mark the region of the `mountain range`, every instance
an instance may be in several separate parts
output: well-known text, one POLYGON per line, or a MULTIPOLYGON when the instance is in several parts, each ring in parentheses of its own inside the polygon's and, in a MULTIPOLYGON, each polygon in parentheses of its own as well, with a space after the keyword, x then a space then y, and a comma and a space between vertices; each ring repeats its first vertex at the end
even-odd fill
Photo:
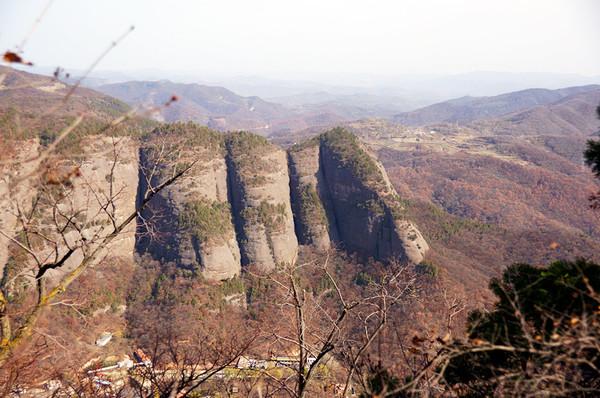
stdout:
MULTIPOLYGON (((163 293, 195 311, 200 307, 221 316, 234 307, 248 318, 255 316, 250 297, 258 291, 239 289, 240 275, 274 271, 301 258, 323 258, 332 249, 346 262, 340 272, 354 285, 370 286, 366 271, 397 262, 417 272, 427 268, 428 290, 468 299, 468 307, 492 302, 486 284, 514 262, 541 264, 580 256, 600 261, 600 226, 597 213, 588 207, 588 196, 600 188, 590 171, 581 164, 586 141, 597 135, 598 123, 593 112, 600 101, 600 86, 573 87, 555 90, 531 89, 489 97, 471 97, 452 100, 402 114, 390 113, 380 99, 367 96, 346 101, 337 96, 288 97, 286 105, 236 94, 224 88, 194 84, 138 81, 76 89, 59 79, 0 68, 0 150, 14 161, 14 168, 0 162, 0 227, 6 234, 0 240, 0 272, 17 311, 29 303, 20 298, 31 286, 20 278, 34 265, 24 260, 19 241, 5 238, 22 234, 17 213, 36 203, 37 195, 53 197, 60 187, 71 193, 74 231, 90 232, 134 211, 141 191, 179 167, 197 165, 182 180, 160 192, 124 237, 112 243, 99 264, 73 283, 63 300, 77 303, 82 319, 67 310, 50 312, 38 331, 70 343, 51 359, 43 357, 32 379, 49 376, 56 358, 74 368, 108 353, 123 354, 133 331, 143 337, 147 331, 136 322, 146 314, 138 303, 151 303, 163 293), (42 177, 42 188, 14 182, 34 172, 28 159, 35 159, 80 115, 85 118, 58 147, 42 177), (106 349, 91 343, 104 330, 118 330, 117 342, 106 349), (356 100, 369 103, 390 117, 353 120, 368 110, 354 105, 356 100), (109 192, 115 192, 117 211, 110 214, 97 201, 109 192), (69 167, 76 171, 55 179, 51 173, 69 167), (154 156, 166 147, 169 155, 157 161, 154 156), (153 111, 154 121, 143 117, 153 111)), ((429 325, 439 309, 425 300, 411 308, 420 325, 429 325)), ((53 208, 47 207, 31 212, 35 226, 51 227, 53 208)), ((62 276, 59 268, 50 272, 49 284, 62 276)), ((330 291, 326 281, 319 281, 324 296, 330 291)), ((41 240, 39 250, 51 251, 41 240)))
POLYGON ((464 124, 475 120, 492 118, 520 111, 537 106, 551 104, 570 96, 600 89, 600 85, 587 85, 589 86, 572 87, 554 90, 544 89, 530 89, 488 97, 463 97, 435 104, 413 111, 399 114, 394 116, 393 120, 398 123, 411 126, 419 126, 446 122, 464 124))

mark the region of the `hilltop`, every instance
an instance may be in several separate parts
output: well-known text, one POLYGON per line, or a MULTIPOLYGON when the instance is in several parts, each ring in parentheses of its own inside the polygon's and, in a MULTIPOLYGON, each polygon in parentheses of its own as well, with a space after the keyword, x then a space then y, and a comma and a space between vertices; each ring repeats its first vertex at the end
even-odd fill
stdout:
POLYGON ((183 84, 163 80, 159 81, 135 81, 98 86, 99 91, 123 101, 133 106, 157 107, 166 102, 174 95, 178 96, 178 101, 168 108, 160 109, 155 117, 159 120, 168 122, 177 121, 194 121, 221 130, 235 130, 244 129, 264 133, 268 131, 276 121, 289 116, 289 111, 280 105, 268 102, 256 97, 242 97, 222 87, 210 86, 195 84, 183 84))
POLYGON ((421 126, 442 123, 451 123, 466 124, 475 120, 492 118, 520 111, 537 106, 541 106, 557 102, 567 97, 600 89, 600 85, 589 85, 551 90, 547 89, 529 89, 486 97, 475 97, 467 96, 438 103, 409 112, 398 114, 393 117, 393 121, 400 124, 411 126, 421 126))

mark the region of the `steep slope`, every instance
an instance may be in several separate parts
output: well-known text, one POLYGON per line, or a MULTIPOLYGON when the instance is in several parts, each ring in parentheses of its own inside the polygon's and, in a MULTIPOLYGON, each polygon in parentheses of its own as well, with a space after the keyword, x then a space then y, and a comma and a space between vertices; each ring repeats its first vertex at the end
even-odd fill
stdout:
MULTIPOLYGON (((584 126, 571 135, 560 125, 549 123, 535 135, 515 127, 511 134, 498 135, 486 129, 477 130, 472 126, 440 125, 424 128, 411 128, 379 120, 372 120, 350 123, 347 128, 358 135, 377 153, 398 193, 409 202, 406 206, 409 217, 417 222, 432 249, 427 259, 446 271, 456 286, 466 286, 469 291, 485 285, 487 280, 515 261, 544 264, 557 259, 569 259, 579 256, 598 260, 600 232, 598 214, 589 208, 588 196, 599 189, 597 182, 581 160, 586 141, 597 129, 598 124, 592 120, 594 107, 600 100, 592 92, 565 99, 566 104, 578 98, 580 113, 570 113, 574 125, 584 126)), ((556 109, 556 104, 544 106, 556 109)))
POLYGON ((398 123, 411 126, 419 126, 440 123, 467 123, 479 119, 484 119, 496 117, 538 106, 554 103, 570 96, 600 89, 599 85, 588 85, 590 86, 572 87, 554 90, 542 89, 530 89, 488 97, 463 97, 431 105, 417 110, 396 115, 393 120, 398 123))
MULTIPOLYGON (((170 142, 177 148, 185 148, 177 154, 179 163, 199 162, 185 179, 159 194, 158 199, 144 215, 144 219, 162 213, 158 221, 159 238, 152 242, 140 237, 137 251, 148 252, 163 262, 172 261, 181 267, 196 271, 212 281, 232 278, 245 267, 255 266, 265 271, 295 261, 299 243, 324 251, 335 245, 366 258, 419 263, 428 247, 420 232, 406 217, 401 201, 388 180, 385 171, 354 135, 342 129, 336 129, 299 145, 286 152, 270 143, 263 137, 245 132, 223 135, 191 123, 160 126, 151 136, 149 143, 170 142)), ((142 167, 151 170, 153 145, 142 148, 142 167)))
POLYGON ((288 154, 290 174, 290 185, 292 197, 292 203, 295 219, 296 233, 301 244, 312 245, 320 251, 325 251, 330 248, 332 241, 339 241, 333 208, 321 166, 321 148, 318 142, 313 140, 303 145, 298 145, 288 150, 288 154))
POLYGON ((320 247, 327 247, 327 237, 349 251, 365 257, 372 257, 379 260, 397 259, 403 262, 419 263, 428 249, 427 244, 416 227, 403 216, 402 202, 391 185, 383 168, 367 151, 356 136, 343 129, 337 128, 290 149, 291 167, 293 171, 293 190, 296 194, 297 224, 303 241, 313 243, 320 247), (318 155, 318 168, 314 159, 318 155))
POLYGON ((209 280, 221 280, 230 278, 240 273, 240 250, 236 239, 229 200, 227 168, 225 160, 225 138, 219 133, 191 123, 164 124, 156 129, 142 147, 142 174, 156 167, 162 171, 153 176, 154 184, 165 179, 164 173, 170 169, 170 165, 161 163, 165 159, 157 159, 158 153, 166 144, 169 156, 182 165, 197 162, 184 178, 163 191, 144 213, 144 219, 150 219, 157 214, 161 214, 155 222, 159 235, 157 239, 149 240, 143 236, 138 241, 138 252, 150 251, 155 257, 164 261, 172 261, 181 267, 200 272, 209 280))
POLYGON ((227 138, 227 159, 230 169, 231 204, 236 216, 236 227, 242 250, 242 264, 247 265, 253 264, 264 270, 273 269, 276 265, 292 263, 297 255, 298 242, 295 234, 290 199, 289 179, 285 152, 269 143, 262 137, 243 132, 229 134, 227 138))

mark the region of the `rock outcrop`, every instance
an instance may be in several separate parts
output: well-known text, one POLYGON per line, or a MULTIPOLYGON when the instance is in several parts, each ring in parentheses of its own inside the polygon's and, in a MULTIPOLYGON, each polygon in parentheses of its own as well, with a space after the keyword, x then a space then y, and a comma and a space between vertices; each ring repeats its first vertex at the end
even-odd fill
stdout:
POLYGON ((9 252, 10 236, 14 236, 17 228, 18 205, 22 211, 28 211, 28 208, 22 208, 29 204, 33 195, 31 191, 32 188, 31 179, 26 177, 35 171, 39 163, 31 160, 38 156, 39 140, 31 139, 33 140, 24 141, 20 148, 15 148, 13 153, 9 153, 5 154, 13 157, 16 161, 12 164, 4 164, 0 163, 0 230, 5 234, 0 234, 0 275, 3 275, 5 266, 9 258, 9 252))
MULTIPOLYGON (((139 179, 139 153, 137 140, 130 137, 89 136, 82 139, 80 146, 82 149, 75 164, 78 169, 79 177, 72 178, 72 186, 71 190, 72 200, 68 201, 69 211, 74 214, 79 211, 85 214, 85 224, 86 234, 90 237, 100 229, 104 227, 102 235, 112 232, 112 217, 117 225, 135 211, 139 179), (113 197, 114 210, 110 204, 108 212, 101 210, 106 202, 106 197, 113 197)), ((112 257, 118 257, 132 265, 135 251, 135 223, 132 222, 116 239, 112 241, 97 258, 102 258, 108 255, 112 257)), ((73 263, 77 263, 82 259, 75 257, 73 263)))
MULTIPOLYGON (((129 137, 86 136, 76 146, 62 148, 51 162, 38 169, 39 153, 45 149, 36 138, 25 142, 16 152, 20 168, 15 174, 5 169, 0 189, 3 198, 0 204, 0 228, 7 236, 19 234, 23 227, 17 224, 17 214, 22 221, 31 217, 29 223, 38 232, 30 232, 30 236, 39 233, 44 235, 45 239, 29 242, 35 249, 36 257, 48 263, 68 252, 69 248, 76 248, 63 265, 46 273, 50 286, 81 263, 85 250, 88 254, 95 249, 102 237, 111 233, 113 229, 135 211, 136 198, 138 187, 138 143, 129 137)), ((0 271, 9 279, 12 274, 21 273, 26 278, 33 278, 38 269, 33 257, 25 253, 4 236, 0 243, 0 271), (4 273, 7 263, 10 267, 4 273)), ((131 223, 126 229, 100 251, 96 257, 98 262, 104 259, 117 259, 131 265, 135 251, 135 223, 131 223)))
POLYGON ((160 239, 152 241, 142 237, 138 242, 138 250, 142 252, 148 251, 157 259, 174 262, 182 267, 199 272, 208 280, 224 280, 239 274, 242 266, 255 265, 264 270, 273 269, 276 265, 292 263, 297 255, 298 243, 294 230, 294 223, 290 200, 289 180, 286 153, 266 141, 263 137, 243 132, 225 135, 190 123, 184 124, 166 124, 155 130, 147 144, 142 147, 142 161, 144 169, 151 169, 157 161, 162 163, 157 166, 164 171, 154 177, 154 183, 163 179, 165 171, 173 167, 167 159, 156 159, 155 144, 169 140, 173 146, 171 157, 177 152, 180 165, 196 163, 183 179, 162 191, 144 214, 150 218, 160 213, 157 224, 160 239))
POLYGON ((329 191, 320 166, 320 144, 313 140, 304 145, 295 147, 288 152, 292 199, 297 236, 301 244, 314 246, 317 250, 325 251, 331 247, 331 242, 339 240, 333 209, 329 195, 329 191))
POLYGON ((163 180, 165 174, 174 165, 164 162, 170 159, 160 158, 155 145, 169 142, 169 157, 178 156, 177 162, 182 166, 196 162, 184 177, 174 184, 162 191, 144 214, 150 218, 157 217, 154 222, 160 239, 150 242, 142 237, 138 243, 138 249, 142 251, 148 250, 156 257, 165 261, 172 261, 185 268, 201 272, 205 278, 212 280, 225 280, 240 273, 240 252, 234 228, 228 190, 228 172, 225 157, 225 141, 223 135, 200 126, 189 123, 165 125, 155 130, 151 139, 142 148, 143 166, 146 170, 152 168, 158 161, 162 172, 155 176, 153 183, 163 180))
POLYGON ((294 230, 294 223, 290 200, 289 180, 286 153, 259 136, 243 132, 229 134, 227 138, 228 159, 231 202, 236 221, 236 232, 241 243, 242 265, 253 264, 264 270, 269 270, 280 264, 291 264, 297 255, 298 243, 294 230))
MULTIPOLYGON (((81 227, 90 238, 101 228, 112 228, 111 210, 117 222, 132 213, 149 179, 155 185, 176 168, 195 163, 184 177, 158 194, 144 211, 138 225, 143 233, 148 220, 153 227, 151 240, 148 234, 134 237, 134 224, 106 249, 105 253, 132 263, 134 252, 148 252, 155 258, 201 274, 208 280, 225 280, 239 274, 243 267, 253 265, 268 271, 279 265, 294 263, 298 251, 298 244, 309 245, 320 251, 326 251, 334 245, 366 258, 419 263, 428 247, 417 228, 403 217, 402 202, 388 180, 385 171, 355 136, 341 129, 335 129, 285 151, 268 142, 265 138, 246 132, 223 134, 192 123, 163 124, 141 141, 130 137, 84 137, 77 151, 65 158, 66 167, 76 167, 80 175, 69 182, 68 200, 59 207, 66 213, 80 214, 81 227), (106 195, 115 197, 114 209, 101 209, 100 204, 106 195)), ((10 191, 0 203, 0 222, 9 235, 15 230, 14 202, 29 203, 36 192, 28 192, 24 186, 10 191)), ((8 238, 0 240, 0 258, 2 268, 9 257, 8 238)), ((32 141, 18 155, 30 158, 37 153, 37 141, 32 141)), ((68 265, 50 274, 66 273, 82 258, 79 252, 69 260, 68 265)), ((0 191, 8 192, 9 181, 7 176, 0 184, 0 191)), ((82 239, 75 231, 66 234, 66 239, 82 239)))
POLYGON ((290 149, 290 168, 292 172, 292 191, 295 195, 294 204, 297 228, 301 237, 301 243, 313 244, 322 249, 329 247, 328 238, 350 252, 356 253, 366 258, 371 257, 380 260, 396 259, 402 262, 419 263, 429 247, 417 228, 403 217, 402 202, 389 181, 383 168, 354 135, 342 129, 334 129, 290 149))

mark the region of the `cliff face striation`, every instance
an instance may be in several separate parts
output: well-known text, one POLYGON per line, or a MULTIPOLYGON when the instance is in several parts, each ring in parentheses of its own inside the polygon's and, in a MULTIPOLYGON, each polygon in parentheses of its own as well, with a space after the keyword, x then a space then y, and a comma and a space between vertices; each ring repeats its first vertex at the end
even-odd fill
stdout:
POLYGON ((158 213, 159 240, 146 246, 142 237, 137 250, 149 251, 158 259, 175 262, 182 267, 201 272, 206 279, 221 280, 233 277, 244 267, 253 265, 265 271, 295 261, 299 244, 310 245, 322 252, 336 246, 366 258, 416 263, 421 261, 428 246, 418 229, 404 217, 402 202, 390 183, 384 170, 355 135, 341 129, 334 129, 290 149, 287 153, 260 136, 245 132, 237 132, 223 135, 191 123, 167 124, 156 129, 142 149, 142 169, 152 169, 154 153, 159 143, 169 141, 174 148, 168 150, 173 161, 183 164, 197 163, 184 179, 162 192, 147 212, 149 218, 158 213))
MULTIPOLYGON (((367 258, 419 263, 428 247, 416 227, 403 217, 402 202, 388 181, 385 171, 355 136, 341 129, 335 129, 285 151, 259 136, 244 132, 223 134, 192 123, 162 124, 139 139, 130 136, 114 137, 89 136, 84 138, 77 153, 69 155, 82 176, 74 179, 69 189, 69 211, 103 217, 80 221, 90 237, 99 228, 109 228, 112 222, 98 204, 101 195, 115 195, 115 216, 118 221, 132 212, 149 182, 155 186, 177 168, 195 164, 183 178, 160 192, 143 212, 138 224, 139 235, 134 239, 134 225, 107 249, 106 254, 133 263, 133 253, 147 253, 159 261, 170 262, 210 280, 225 280, 238 275, 244 267, 254 266, 267 271, 295 261, 299 244, 312 246, 321 252, 335 246, 367 258)), ((9 235, 16 228, 15 203, 29 203, 35 194, 24 186, 9 191, 10 178, 0 180, 0 192, 9 192, 0 203, 0 222, 9 235)), ((24 145, 18 156, 31 157, 38 151, 39 141, 33 140, 24 145)), ((2 269, 10 258, 8 238, 0 241, 0 260, 2 269)), ((71 262, 76 263, 81 259, 74 256, 71 262)), ((68 265, 60 273, 71 269, 68 265)))
MULTIPOLYGON (((151 241, 143 237, 139 240, 138 251, 148 251, 156 258, 166 261, 172 261, 185 268, 201 272, 205 278, 213 280, 225 280, 239 274, 242 266, 255 265, 265 270, 271 269, 279 264, 290 264, 297 254, 298 244, 294 230, 294 224, 290 201, 289 182, 285 152, 269 143, 263 137, 243 132, 224 135, 191 123, 179 124, 165 125, 156 129, 142 150, 143 170, 161 169, 167 171, 171 165, 155 163, 159 161, 168 163, 174 161, 183 165, 197 162, 183 179, 164 190, 145 213, 149 219, 154 218, 159 238, 151 241), (157 149, 166 141, 174 147, 168 150, 170 159, 158 159, 157 149)), ((164 178, 163 171, 153 176, 155 183, 164 178)))
POLYGON ((289 152, 294 207, 296 216, 296 227, 302 244, 312 244, 324 250, 333 242, 347 250, 366 258, 371 257, 380 260, 398 259, 403 262, 419 263, 429 247, 418 230, 410 221, 404 219, 402 202, 390 183, 383 168, 354 135, 338 127, 293 148, 289 152))
POLYGON ((294 223, 290 200, 289 180, 286 153, 268 142, 262 137, 248 133, 241 132, 229 135, 227 139, 228 161, 230 168, 231 203, 236 215, 236 230, 241 244, 243 265, 254 264, 263 269, 270 269, 279 264, 290 264, 297 255, 298 243, 294 230, 294 223))
POLYGON ((231 278, 240 272, 240 251, 236 237, 229 198, 228 171, 225 159, 225 141, 223 135, 203 127, 190 123, 184 124, 178 123, 164 125, 156 129, 151 136, 141 147, 142 168, 140 170, 140 177, 148 176, 152 183, 156 185, 165 178, 165 174, 172 170, 173 163, 183 166, 196 162, 184 177, 174 184, 162 191, 153 201, 143 215, 144 219, 151 220, 151 227, 156 233, 154 237, 150 230, 148 236, 142 235, 138 241, 138 251, 149 251, 154 257, 164 261, 172 261, 184 268, 201 272, 207 279, 216 280, 231 278))

